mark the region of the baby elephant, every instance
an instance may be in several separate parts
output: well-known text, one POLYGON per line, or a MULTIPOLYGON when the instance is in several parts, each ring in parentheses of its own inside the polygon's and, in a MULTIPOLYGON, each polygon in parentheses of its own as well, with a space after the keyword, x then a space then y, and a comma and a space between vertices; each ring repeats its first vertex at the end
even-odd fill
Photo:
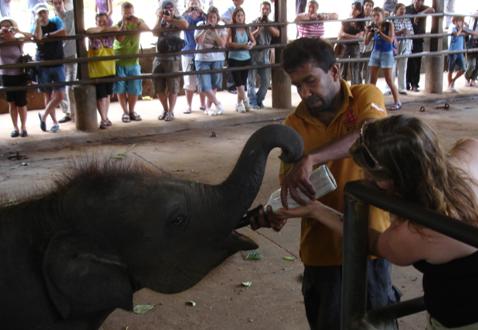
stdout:
POLYGON ((221 185, 210 185, 162 176, 136 166, 113 166, 109 164, 90 163, 65 178, 50 192, 41 197, 17 204, 0 207, 0 259, 4 263, 0 270, 0 325, 6 329, 96 329, 115 308, 131 310, 133 292, 145 287, 164 293, 173 293, 188 289, 200 280, 212 269, 237 251, 258 248, 252 240, 234 231, 256 196, 262 181, 268 153, 275 147, 282 148, 282 160, 292 162, 302 157, 302 140, 292 129, 279 125, 269 125, 260 129, 249 138, 231 174, 221 185))

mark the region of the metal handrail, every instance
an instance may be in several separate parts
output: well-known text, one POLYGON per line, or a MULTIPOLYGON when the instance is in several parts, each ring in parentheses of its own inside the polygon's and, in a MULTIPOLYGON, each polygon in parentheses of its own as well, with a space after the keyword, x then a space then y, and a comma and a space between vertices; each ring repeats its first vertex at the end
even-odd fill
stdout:
POLYGON ((371 205, 390 212, 419 225, 426 227, 470 245, 478 248, 478 228, 439 213, 433 210, 423 208, 419 205, 400 199, 396 196, 388 195, 369 183, 361 181, 347 183, 345 187, 345 203, 343 245, 343 268, 341 329, 345 330, 352 329, 369 329, 380 323, 404 316, 419 312, 425 309, 423 297, 413 299, 367 312, 366 307, 366 264, 369 253, 368 248, 368 210, 371 205))

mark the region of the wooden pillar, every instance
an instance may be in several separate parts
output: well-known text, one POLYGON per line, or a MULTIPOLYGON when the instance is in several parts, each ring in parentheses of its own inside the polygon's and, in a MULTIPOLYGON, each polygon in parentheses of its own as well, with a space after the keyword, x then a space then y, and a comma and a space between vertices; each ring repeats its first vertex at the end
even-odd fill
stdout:
MULTIPOLYGON (((274 68, 272 71, 272 104, 273 108, 282 108, 287 109, 292 107, 291 100, 291 83, 289 78, 285 71, 281 68, 274 68)), ((275 16, 275 22, 287 23, 287 0, 274 0, 275 16)), ((287 25, 280 27, 280 43, 287 43, 287 25)), ((275 63, 281 63, 282 57, 283 49, 277 48, 275 52, 275 63)))
MULTIPOLYGON (((425 89, 427 93, 437 93, 441 94, 443 90, 444 56, 444 55, 429 56, 426 62, 425 89)), ((443 33, 443 17, 433 17, 432 22, 431 33, 443 33)), ((430 51, 443 51, 443 38, 434 38, 430 40, 430 51)), ((433 7, 436 13, 444 13, 444 0, 433 0, 433 7)))
MULTIPOLYGON (((93 131, 98 128, 96 108, 95 86, 91 85, 80 85, 73 88, 75 108, 75 121, 76 129, 83 131, 93 131)), ((73 7, 75 19, 74 21, 76 34, 82 34, 85 32, 84 21, 84 7, 83 0, 73 0, 73 7)), ((77 53, 77 58, 83 58, 87 57, 87 52, 84 38, 76 39, 77 53)), ((88 79, 88 63, 81 63, 78 68, 79 80, 88 79)))

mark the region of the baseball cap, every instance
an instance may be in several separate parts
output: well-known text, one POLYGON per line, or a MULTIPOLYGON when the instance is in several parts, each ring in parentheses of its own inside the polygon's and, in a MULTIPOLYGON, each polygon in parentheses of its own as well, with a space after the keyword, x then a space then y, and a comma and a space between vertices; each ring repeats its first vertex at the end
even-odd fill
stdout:
POLYGON ((36 14, 37 14, 42 11, 49 11, 49 10, 48 6, 44 3, 39 3, 35 5, 32 9, 32 11, 36 14))

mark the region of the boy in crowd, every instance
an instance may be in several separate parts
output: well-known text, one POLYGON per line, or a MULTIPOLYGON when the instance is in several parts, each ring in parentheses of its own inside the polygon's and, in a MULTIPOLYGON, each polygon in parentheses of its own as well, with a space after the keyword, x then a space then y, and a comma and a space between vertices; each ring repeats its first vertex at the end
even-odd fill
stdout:
MULTIPOLYGON (((463 53, 459 53, 455 54, 448 54, 448 92, 456 92, 454 86, 455 82, 458 78, 464 74, 465 70, 465 59, 463 53), (454 71, 456 66, 456 73, 454 78, 453 75, 454 71)), ((466 34, 463 30, 464 26, 464 18, 461 16, 454 16, 452 19, 452 24, 453 24, 451 40, 449 47, 449 51, 457 51, 464 50, 464 38, 466 34)))

